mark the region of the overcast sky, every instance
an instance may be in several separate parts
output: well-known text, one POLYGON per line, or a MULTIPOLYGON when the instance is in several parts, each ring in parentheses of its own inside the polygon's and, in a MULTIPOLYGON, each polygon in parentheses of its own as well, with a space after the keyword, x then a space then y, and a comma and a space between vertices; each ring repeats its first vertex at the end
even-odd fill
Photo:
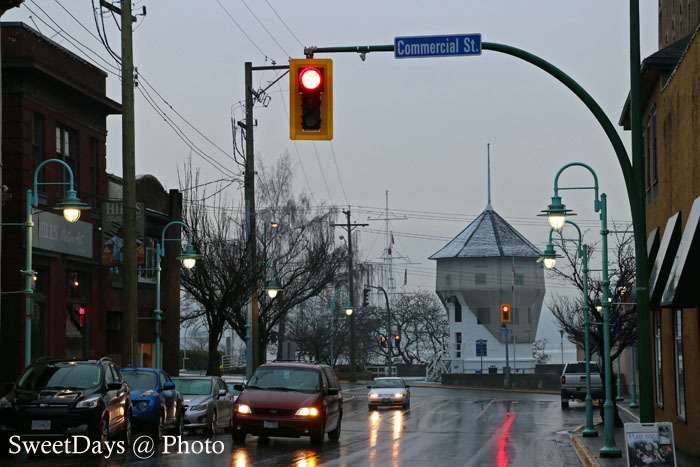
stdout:
MULTIPOLYGON (((596 169, 602 191, 608 193, 610 219, 631 219, 621 171, 610 143, 591 113, 568 89, 540 69, 510 56, 487 50, 481 56, 395 60, 392 53, 371 53, 362 61, 357 53, 316 55, 334 60, 334 138, 332 142, 289 141, 287 76, 268 90, 269 104, 256 107, 255 158, 269 164, 288 151, 296 168, 295 188, 312 194, 315 204, 351 206, 354 222, 367 222, 367 217, 382 217, 387 189, 392 215, 409 218, 391 223, 395 239, 394 254, 409 258, 410 265, 395 264, 399 284, 407 267, 408 289, 434 290, 435 262, 426 260, 480 214, 487 204, 486 161, 487 144, 491 143, 492 207, 540 249, 547 241, 548 226, 536 214, 550 202, 555 172, 567 162, 582 161, 596 169)), ((310 2, 271 0, 135 1, 135 14, 146 5, 147 17, 138 16, 134 38, 134 53, 140 85, 192 143, 185 143, 140 93, 136 93, 136 173, 155 175, 167 189, 178 188, 178 171, 190 153, 208 182, 228 177, 239 170, 232 160, 231 118, 243 120, 244 61, 257 66, 287 63, 288 58, 303 58, 303 46, 391 45, 395 36, 481 33, 483 41, 516 46, 547 60, 576 80, 599 104, 616 127, 629 87, 629 4, 625 1, 591 0, 583 2, 541 1, 338 1, 310 2)), ((25 5, 2 16, 4 21, 22 21, 109 72, 108 97, 122 101, 116 65, 98 39, 91 0, 26 0, 25 5)), ((657 2, 641 2, 641 59, 657 50, 657 2)), ((360 237, 360 259, 380 262, 385 243, 384 222, 372 222, 360 237)), ((598 225, 591 192, 563 192, 564 202, 579 213, 578 224, 593 229, 598 225)), ((108 117, 107 171, 121 176, 121 119, 108 117)), ((560 184, 589 187, 592 178, 582 169, 569 169, 560 184)), ((114 19, 104 15, 109 43, 118 54, 121 39, 114 19)), ((558 343, 558 334, 544 312, 539 334, 558 343)), ((266 88, 279 72, 255 72, 256 88, 266 88)), ((240 201, 242 190, 236 183, 228 187, 229 197, 240 201)), ((568 293, 560 285, 549 281, 548 293, 568 293)), ((630 133, 619 131, 629 152, 630 133)))

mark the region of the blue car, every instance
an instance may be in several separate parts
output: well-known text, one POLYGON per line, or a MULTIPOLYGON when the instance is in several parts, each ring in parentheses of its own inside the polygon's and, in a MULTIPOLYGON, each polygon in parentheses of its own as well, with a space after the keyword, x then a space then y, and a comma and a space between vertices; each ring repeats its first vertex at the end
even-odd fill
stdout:
POLYGON ((129 384, 133 410, 132 420, 135 427, 152 433, 157 440, 162 440, 166 431, 171 430, 175 435, 183 434, 184 418, 183 398, 180 392, 176 390, 175 386, 168 374, 161 370, 146 368, 121 368, 123 379, 129 384))

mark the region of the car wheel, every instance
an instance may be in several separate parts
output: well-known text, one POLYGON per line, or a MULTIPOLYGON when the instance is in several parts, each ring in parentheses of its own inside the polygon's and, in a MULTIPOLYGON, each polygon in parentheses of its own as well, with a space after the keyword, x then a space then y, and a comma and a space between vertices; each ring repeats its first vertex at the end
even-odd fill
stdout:
POLYGON ((335 429, 328 433, 328 436, 329 440, 334 441, 338 441, 340 437, 341 429, 342 414, 341 417, 339 417, 336 429, 335 429))
POLYGON ((325 420, 324 420, 319 427, 315 433, 314 433, 310 436, 311 444, 315 446, 319 446, 322 445, 324 439, 325 433, 325 420))
POLYGON ((101 419, 98 426, 98 430, 91 436, 93 441, 97 441, 103 443, 107 441, 109 433, 108 432, 108 427, 109 427, 107 415, 104 415, 101 419))
POLYGON ((569 406, 569 400, 567 399, 562 399, 561 402, 561 407, 564 408, 568 408, 569 406))
POLYGON ((235 444, 245 444, 246 437, 246 433, 244 432, 234 431, 232 434, 232 439, 235 444))
POLYGON ((209 425, 206 430, 206 434, 210 436, 214 436, 216 434, 217 420, 217 415, 216 411, 214 411, 211 416, 209 425))

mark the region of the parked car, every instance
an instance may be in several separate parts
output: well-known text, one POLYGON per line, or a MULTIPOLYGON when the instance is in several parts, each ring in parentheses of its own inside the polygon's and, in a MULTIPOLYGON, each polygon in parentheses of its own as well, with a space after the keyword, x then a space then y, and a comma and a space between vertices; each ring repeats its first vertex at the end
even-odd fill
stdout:
POLYGON ((227 397, 228 392, 226 384, 220 377, 210 376, 186 376, 172 378, 176 388, 183 396, 185 412, 184 429, 189 430, 204 429, 208 435, 214 435, 219 427, 230 431, 233 421, 232 413, 233 404, 227 397))
POLYGON ((127 384, 115 364, 108 357, 97 360, 42 359, 28 366, 19 377, 8 394, 0 400, 0 440, 5 444, 11 435, 19 435, 23 438, 37 438, 48 439, 79 435, 86 435, 97 441, 103 441, 119 435, 127 444, 131 442, 132 405, 127 384))
POLYGON ((234 386, 241 385, 245 385, 246 381, 245 377, 241 376, 233 376, 223 375, 222 378, 226 384, 229 392, 228 396, 231 401, 235 403, 241 391, 237 390, 234 386))
POLYGON ((133 420, 135 427, 152 433, 157 440, 162 440, 166 430, 170 429, 176 435, 182 434, 184 425, 184 403, 182 395, 176 388, 168 374, 162 370, 147 368, 122 368, 121 372, 124 379, 129 385, 131 390, 130 396, 133 404, 133 420))
MULTIPOLYGON (((561 404, 562 408, 568 408, 570 399, 577 399, 584 400, 586 396, 586 382, 585 361, 578 361, 576 362, 568 362, 564 367, 561 377, 561 404)), ((590 362, 591 398, 602 400, 604 397, 604 390, 599 367, 597 362, 590 362)))
POLYGON ((380 406, 399 406, 406 410, 410 405, 410 394, 409 387, 401 377, 380 377, 375 379, 372 385, 368 385, 367 388, 370 389, 368 396, 368 410, 375 410, 380 406))
POLYGON ((233 442, 240 443, 245 442, 246 435, 291 437, 310 436, 311 442, 317 445, 322 443, 327 432, 330 440, 337 441, 340 436, 343 409, 340 385, 333 370, 327 365, 304 363, 275 362, 259 366, 246 386, 240 385, 236 388, 242 391, 234 407, 234 428, 232 434, 233 442))

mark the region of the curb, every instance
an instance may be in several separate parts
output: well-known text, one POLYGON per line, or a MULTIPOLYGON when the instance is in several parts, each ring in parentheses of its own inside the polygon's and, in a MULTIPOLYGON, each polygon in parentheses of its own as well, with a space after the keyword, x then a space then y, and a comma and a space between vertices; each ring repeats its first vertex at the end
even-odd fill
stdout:
POLYGON ((442 385, 433 385, 411 384, 409 383, 410 387, 428 388, 451 389, 471 390, 484 391, 514 392, 525 393, 547 394, 554 395, 560 395, 560 392, 548 391, 540 390, 518 389, 493 388, 479 387, 458 386, 442 385))
POLYGON ((602 467, 602 465, 588 449, 580 439, 576 436, 572 436, 570 439, 573 446, 579 458, 584 465, 588 467, 602 467))

